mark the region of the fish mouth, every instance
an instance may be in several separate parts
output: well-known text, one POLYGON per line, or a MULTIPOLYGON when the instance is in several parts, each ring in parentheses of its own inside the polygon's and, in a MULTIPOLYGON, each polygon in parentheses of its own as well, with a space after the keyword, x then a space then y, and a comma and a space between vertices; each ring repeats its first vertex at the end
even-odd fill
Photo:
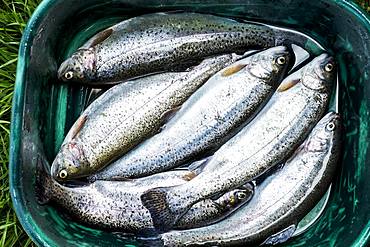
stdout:
POLYGON ((339 122, 341 119, 340 114, 334 111, 332 111, 328 112, 322 119, 321 122, 324 124, 326 124, 330 122, 339 122))
POLYGON ((53 178, 58 179, 59 177, 58 178, 59 169, 59 165, 54 161, 51 167, 51 175, 53 178))
POLYGON ((68 58, 70 59, 65 60, 60 66, 57 72, 58 79, 65 82, 66 81, 68 81, 65 76, 66 73, 70 71, 69 67, 70 61, 72 59, 68 58))

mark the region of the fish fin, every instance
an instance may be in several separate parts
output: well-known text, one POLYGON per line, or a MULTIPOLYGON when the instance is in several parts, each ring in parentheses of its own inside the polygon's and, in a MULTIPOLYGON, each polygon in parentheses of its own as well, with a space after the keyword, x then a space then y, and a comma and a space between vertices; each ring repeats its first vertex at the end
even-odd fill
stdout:
POLYGON ((189 181, 196 177, 198 174, 196 172, 192 171, 189 172, 182 177, 185 181, 189 181))
POLYGON ((293 87, 301 81, 300 79, 292 79, 294 80, 289 80, 283 81, 280 85, 277 90, 278 92, 282 92, 286 91, 291 88, 293 87))
POLYGON ((196 175, 200 174, 203 170, 205 166, 206 166, 210 159, 210 157, 207 157, 201 160, 197 161, 196 161, 189 165, 188 168, 189 171, 195 172, 196 175))
POLYGON ((87 42, 89 42, 88 47, 85 48, 90 48, 95 46, 96 45, 101 43, 105 40, 110 37, 113 32, 113 29, 111 28, 109 28, 102 31, 96 35, 90 40, 87 42))
POLYGON ((50 169, 42 159, 41 157, 37 157, 36 170, 36 174, 35 193, 37 202, 42 205, 47 204, 50 200, 50 189, 49 191, 51 180, 50 169))
POLYGON ((282 243, 286 241, 292 236, 296 229, 296 226, 293 224, 277 233, 272 235, 265 240, 261 245, 276 245, 282 243))
POLYGON ((230 76, 238 72, 243 69, 243 68, 247 66, 247 64, 238 64, 231 66, 223 70, 222 74, 220 74, 224 77, 230 76))
POLYGON ((84 115, 79 118, 78 118, 76 127, 73 131, 71 138, 71 140, 74 139, 83 127, 85 124, 87 119, 87 115, 84 115))
POLYGON ((165 232, 173 228, 178 218, 177 215, 172 212, 169 207, 167 200, 167 192, 168 188, 155 188, 149 190, 145 192, 141 195, 141 200, 143 204, 150 212, 154 227, 161 232, 165 232))
POLYGON ((299 46, 294 44, 291 44, 291 46, 295 56, 295 63, 291 69, 289 70, 292 71, 297 68, 297 67, 303 63, 308 59, 309 59, 310 55, 306 50, 299 46))
POLYGON ((176 107, 167 111, 161 115, 161 119, 163 124, 164 124, 173 118, 179 110, 180 110, 181 106, 177 106, 179 107, 176 107))

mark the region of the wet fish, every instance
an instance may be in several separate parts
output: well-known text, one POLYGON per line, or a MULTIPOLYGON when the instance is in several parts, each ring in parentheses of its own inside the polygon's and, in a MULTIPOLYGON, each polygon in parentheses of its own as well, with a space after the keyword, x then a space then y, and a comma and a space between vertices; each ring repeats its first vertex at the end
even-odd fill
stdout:
POLYGON ((240 245, 257 246, 262 243, 272 245, 286 241, 293 234, 298 223, 316 204, 325 193, 332 179, 338 163, 341 135, 341 122, 338 114, 330 112, 317 124, 308 138, 297 150, 284 166, 269 177, 256 187, 255 194, 251 201, 225 220, 210 226, 182 231, 174 231, 162 234, 161 238, 164 245, 173 247, 180 246, 223 246, 240 245))
POLYGON ((132 148, 145 138, 157 132, 172 110, 180 105, 211 76, 240 57, 234 54, 228 54, 212 58, 208 58, 188 72, 158 74, 138 79, 115 86, 103 94, 88 107, 72 127, 65 139, 52 165, 52 176, 60 182, 90 175, 97 171, 132 148))
POLYGON ((177 67, 193 63, 212 55, 239 51, 255 47, 261 48, 275 46, 272 29, 264 25, 240 23, 230 19, 206 14, 188 13, 155 13, 132 18, 124 21, 100 32, 93 37, 66 60, 61 65, 58 71, 58 77, 64 81, 71 81, 98 85, 111 83, 156 72, 172 70, 177 67))
POLYGON ((229 190, 254 179, 286 158, 304 139, 323 114, 327 107, 335 73, 335 66, 333 58, 326 54, 322 54, 314 59, 294 75, 285 79, 271 99, 255 119, 225 144, 205 163, 202 173, 187 183, 176 187, 151 189, 142 195, 143 204, 149 209, 156 227, 161 230, 167 230, 196 202, 226 190, 229 190))
POLYGON ((278 85, 289 64, 290 54, 286 47, 281 46, 268 49, 236 62, 217 73, 189 98, 173 118, 167 122, 164 129, 158 134, 150 138, 131 151, 96 174, 88 178, 92 181, 99 179, 107 180, 142 177, 169 169, 183 164, 195 156, 205 151, 216 148, 222 145, 236 128, 254 114, 257 109, 266 102, 278 85))
MULTIPOLYGON (((67 187, 60 184, 49 175, 46 171, 39 169, 37 188, 37 195, 41 203, 53 202, 62 208, 77 220, 88 225, 101 229, 105 229, 144 234, 154 234, 155 232, 150 214, 146 208, 141 203, 140 196, 144 191, 155 186, 172 186, 182 184, 188 180, 189 176, 193 174, 186 170, 172 171, 136 180, 122 182, 112 181, 98 181, 88 185, 76 187, 67 187)), ((178 229, 184 229, 191 228, 195 226, 204 226, 218 221, 230 214, 250 199, 253 193, 253 187, 249 183, 239 188, 226 193, 216 200, 206 199, 194 205, 189 212, 181 219, 177 225, 178 229)))

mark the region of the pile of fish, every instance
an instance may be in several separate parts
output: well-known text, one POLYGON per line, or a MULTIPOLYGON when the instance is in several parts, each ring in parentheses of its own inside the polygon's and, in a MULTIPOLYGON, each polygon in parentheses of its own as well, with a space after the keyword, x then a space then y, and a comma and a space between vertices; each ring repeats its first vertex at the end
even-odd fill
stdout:
POLYGON ((334 58, 325 53, 313 58, 295 72, 288 74, 296 57, 288 45, 291 40, 265 25, 245 23, 211 15, 191 13, 156 13, 128 19, 97 34, 60 65, 57 76, 63 81, 99 86, 114 85, 89 105, 70 129, 50 169, 40 158, 37 176, 36 191, 40 203, 53 202, 77 220, 91 227, 134 234, 143 239, 150 238, 165 246, 259 244, 273 244, 285 241, 293 234, 299 221, 314 207, 329 187, 338 162, 341 134, 341 123, 338 113, 327 111, 336 73, 334 58))

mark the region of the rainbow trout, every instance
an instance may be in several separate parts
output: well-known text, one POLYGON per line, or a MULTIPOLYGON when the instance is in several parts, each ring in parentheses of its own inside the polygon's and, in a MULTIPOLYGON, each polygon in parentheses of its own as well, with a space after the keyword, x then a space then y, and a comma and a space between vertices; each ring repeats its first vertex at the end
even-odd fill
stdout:
POLYGON ((335 68, 334 59, 326 54, 322 54, 314 59, 295 74, 286 78, 278 88, 278 92, 274 94, 269 102, 263 109, 256 118, 225 144, 209 159, 205 163, 201 173, 186 184, 169 188, 158 188, 149 190, 142 195, 143 204, 150 210, 155 226, 161 230, 166 230, 172 227, 177 221, 194 203, 222 192, 234 188, 254 179, 285 159, 306 137, 315 124, 319 121, 328 105, 332 86, 335 75, 335 68))
POLYGON ((257 246, 261 244, 274 245, 286 241, 294 232, 298 223, 316 204, 325 193, 331 181, 337 166, 341 141, 341 122, 338 114, 330 112, 317 124, 307 139, 296 151, 283 167, 267 178, 256 187, 255 194, 251 201, 225 220, 213 225, 200 228, 181 231, 172 231, 161 235, 163 245, 172 247, 183 246, 223 246, 240 245, 257 246))
MULTIPOLYGON (((172 171, 140 179, 122 182, 120 181, 98 181, 88 185, 76 187, 67 187, 60 184, 56 181, 39 165, 37 180, 37 195, 40 203, 54 202, 77 220, 83 223, 97 228, 104 229, 143 234, 154 234, 155 232, 150 214, 148 210, 141 204, 140 195, 146 190, 158 186, 170 186, 179 185, 185 183, 193 174, 186 170, 172 171)), ((252 197, 254 188, 251 184, 247 184, 224 194, 219 198, 215 200, 208 199, 201 201, 193 206, 189 212, 182 217, 175 228, 184 229, 208 225, 218 221, 227 216, 246 202, 252 197)))
POLYGON ((206 14, 188 13, 155 13, 132 18, 124 21, 100 32, 93 37, 60 65, 57 76, 62 80, 99 85, 117 83, 118 81, 163 71, 171 71, 175 68, 194 63, 209 56, 225 53, 243 51, 248 48, 265 48, 275 46, 273 29, 263 25, 242 23, 226 18, 206 14))
POLYGON ((275 90, 288 66, 290 55, 286 47, 281 46, 268 49, 236 62, 215 74, 198 90, 188 99, 174 117, 167 122, 164 129, 158 134, 150 138, 131 151, 96 174, 88 178, 92 181, 99 179, 109 180, 142 177, 173 168, 185 163, 193 157, 211 149, 221 146, 240 124, 248 120, 260 106, 264 104, 275 90))
POLYGON ((52 176, 60 182, 90 175, 101 169, 112 161, 124 154, 144 139, 156 133, 166 120, 169 112, 180 105, 195 91, 214 74, 226 66, 234 62, 239 56, 231 54, 206 59, 200 64, 188 72, 184 72, 159 74, 141 78, 114 86, 89 105, 72 127, 66 137, 52 165, 52 176))

